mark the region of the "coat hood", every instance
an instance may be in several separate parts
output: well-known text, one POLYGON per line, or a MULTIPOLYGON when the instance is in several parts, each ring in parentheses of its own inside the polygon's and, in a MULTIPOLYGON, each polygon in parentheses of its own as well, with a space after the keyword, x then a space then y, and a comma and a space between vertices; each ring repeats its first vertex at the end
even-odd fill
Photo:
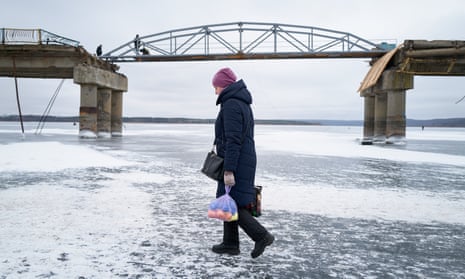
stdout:
POLYGON ((217 99, 216 105, 222 104, 223 103, 230 99, 237 99, 242 101, 249 105, 252 104, 252 97, 245 84, 243 80, 242 79, 225 88, 220 94, 217 99))

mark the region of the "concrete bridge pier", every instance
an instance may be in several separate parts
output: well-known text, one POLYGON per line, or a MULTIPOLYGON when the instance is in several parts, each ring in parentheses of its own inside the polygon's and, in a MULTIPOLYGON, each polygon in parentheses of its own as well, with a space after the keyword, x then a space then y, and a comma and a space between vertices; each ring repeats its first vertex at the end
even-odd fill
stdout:
POLYGON ((85 65, 79 65, 74 68, 74 82, 81 85, 80 125, 79 136, 83 138, 110 137, 113 135, 118 136, 122 136, 122 93, 127 91, 127 79, 124 75, 85 65))
POLYGON ((373 92, 372 88, 370 88, 361 93, 364 98, 364 119, 363 134, 362 145, 367 145, 372 144, 374 137, 374 126, 375 104, 375 95, 373 92))
POLYGON ((404 73, 401 73, 394 70, 386 70, 382 76, 382 90, 387 94, 386 119, 386 129, 385 133, 386 137, 386 143, 404 142, 406 135, 406 90, 413 88, 413 75, 404 73))
POLYGON ((80 89, 80 108, 79 113, 80 117, 79 122, 79 136, 85 138, 96 138, 97 136, 97 86, 92 84, 81 84, 80 89))
POLYGON ((122 117, 123 91, 114 90, 112 91, 111 104, 111 136, 116 137, 121 137, 122 135, 122 117))
POLYGON ((386 129, 386 143, 390 143, 401 142, 405 141, 406 131, 406 121, 405 110, 406 96, 405 91, 401 90, 393 90, 387 92, 388 100, 387 106, 386 129))
POLYGON ((374 133, 373 142, 377 143, 382 142, 384 142, 386 138, 386 120, 387 100, 387 96, 386 92, 382 91, 380 91, 375 94, 375 102, 374 125, 374 133))
POLYGON ((364 123, 362 144, 383 143, 392 143, 405 141, 406 119, 405 113, 406 107, 406 90, 413 88, 413 75, 398 72, 395 70, 385 70, 380 79, 375 86, 368 88, 361 92, 361 96, 364 97, 364 123))
POLYGON ((97 136, 99 137, 103 137, 107 138, 111 137, 111 104, 112 90, 107 88, 99 88, 97 92, 97 136))

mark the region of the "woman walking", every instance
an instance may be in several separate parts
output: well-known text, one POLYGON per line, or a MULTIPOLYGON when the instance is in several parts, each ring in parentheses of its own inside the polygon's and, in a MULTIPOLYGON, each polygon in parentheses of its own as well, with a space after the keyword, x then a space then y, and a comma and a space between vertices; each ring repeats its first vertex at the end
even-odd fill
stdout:
POLYGON ((221 106, 215 124, 215 142, 218 155, 224 158, 224 180, 218 182, 216 197, 225 194, 225 185, 232 186, 230 195, 238 205, 239 220, 230 222, 223 222, 223 241, 219 244, 212 247, 213 252, 223 254, 238 255, 240 251, 238 226, 242 228, 245 232, 255 243, 254 249, 251 253, 252 258, 256 258, 264 252, 265 248, 273 243, 274 237, 251 215, 250 208, 256 201, 254 188, 256 165, 256 156, 254 138, 254 117, 251 109, 252 97, 243 80, 236 81, 236 76, 230 68, 222 68, 214 76, 212 82, 215 92, 218 96, 216 104, 221 106))

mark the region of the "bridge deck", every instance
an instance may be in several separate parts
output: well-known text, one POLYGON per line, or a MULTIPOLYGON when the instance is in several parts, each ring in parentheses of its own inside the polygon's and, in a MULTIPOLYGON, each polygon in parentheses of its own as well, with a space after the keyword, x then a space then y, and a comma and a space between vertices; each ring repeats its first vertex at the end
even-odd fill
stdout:
POLYGON ((286 59, 303 59, 342 58, 374 58, 383 56, 386 52, 384 51, 374 51, 370 52, 335 52, 313 53, 264 53, 246 54, 242 53, 230 54, 192 55, 146 55, 128 56, 108 59, 109 61, 128 62, 165 62, 186 61, 231 60, 251 60, 286 59))
POLYGON ((453 76, 465 76, 465 41, 443 40, 435 40, 431 41, 419 40, 406 40, 403 45, 402 51, 399 52, 394 62, 396 67, 402 72, 417 75, 453 76))
POLYGON ((9 44, 11 45, 0 44, 0 76, 13 77, 38 78, 73 78, 73 70, 76 65, 83 64, 114 72, 118 69, 118 66, 102 60, 87 52, 84 48, 66 45, 48 45, 44 44, 36 45, 31 45, 9 44))

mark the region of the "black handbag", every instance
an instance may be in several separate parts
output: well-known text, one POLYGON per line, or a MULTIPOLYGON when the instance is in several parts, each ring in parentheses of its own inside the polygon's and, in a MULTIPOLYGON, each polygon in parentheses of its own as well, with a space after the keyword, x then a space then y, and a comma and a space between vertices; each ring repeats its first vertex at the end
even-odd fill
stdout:
POLYGON ((207 155, 200 171, 210 178, 217 181, 222 181, 224 178, 224 170, 223 166, 224 162, 224 159, 216 154, 216 152, 212 149, 207 155))
MULTIPOLYGON (((210 178, 211 178, 216 181, 223 181, 224 179, 224 159, 216 154, 215 149, 215 145, 214 143, 212 150, 208 152, 205 160, 201 169, 201 172, 210 178)), ((247 124, 246 131, 246 132, 243 136, 241 142, 243 142, 246 134, 248 132, 249 128, 249 124, 247 124)), ((216 138, 214 142, 215 144, 216 142, 216 138)))

